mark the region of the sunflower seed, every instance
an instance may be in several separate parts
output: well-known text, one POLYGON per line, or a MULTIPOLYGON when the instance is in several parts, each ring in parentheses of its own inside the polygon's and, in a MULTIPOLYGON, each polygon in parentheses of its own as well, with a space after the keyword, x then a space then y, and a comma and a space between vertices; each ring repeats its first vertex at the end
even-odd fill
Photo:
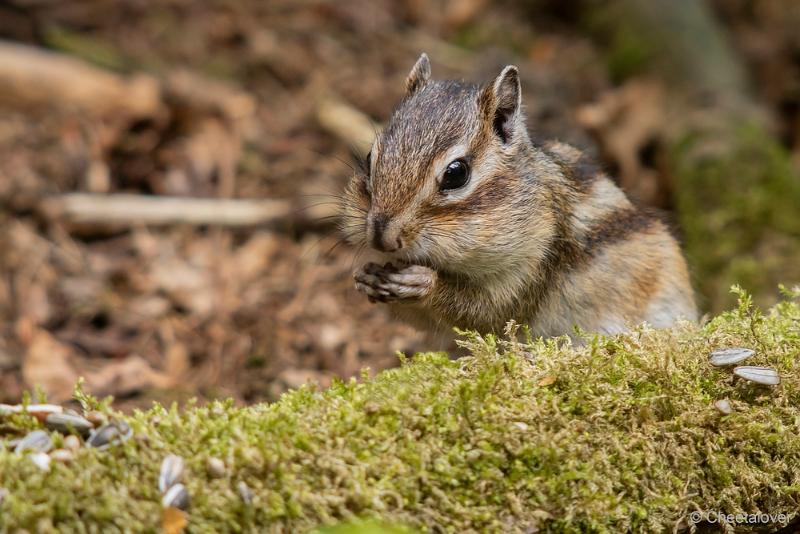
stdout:
POLYGON ((162 462, 160 470, 158 486, 160 491, 164 493, 170 488, 181 480, 185 466, 184 461, 180 456, 174 455, 167 455, 162 462))
POLYGON ((220 459, 215 457, 210 457, 207 461, 206 467, 209 475, 214 478, 220 478, 224 476, 226 471, 226 467, 224 462, 220 459))
POLYGON ((51 449, 53 444, 49 434, 45 431, 41 430, 35 430, 26 435, 23 439, 19 441, 15 448, 15 453, 34 452, 40 452, 45 453, 51 449))
POLYGON ((721 413, 725 415, 730 415, 733 411, 732 407, 730 403, 727 399, 721 399, 714 402, 715 408, 721 413))
POLYGON ((753 349, 741 348, 729 348, 725 349, 719 349, 714 351, 710 354, 709 361, 713 366, 720 367, 735 365, 745 360, 754 354, 753 349))
POLYGON ((49 471, 50 469, 51 457, 44 452, 36 452, 28 455, 28 458, 39 468, 44 471, 49 471))
POLYGON ((240 481, 237 485, 238 491, 242 500, 246 504, 251 504, 254 496, 252 491, 249 487, 244 481, 240 481))
POLYGON ((71 434, 73 431, 83 436, 88 435, 93 428, 92 423, 86 419, 80 416, 66 413, 50 413, 45 420, 45 427, 58 431, 64 434, 71 434))
POLYGON ((51 404, 32 404, 25 406, 20 404, 16 405, 0 404, 0 415, 4 415, 24 412, 38 417, 43 418, 52 413, 59 413, 63 412, 63 407, 51 404))
POLYGON ((123 421, 116 421, 102 426, 94 430, 87 441, 89 446, 103 450, 114 444, 125 442, 132 437, 133 432, 129 425, 123 421))
POLYGON ((739 366, 733 369, 733 373, 741 378, 758 384, 774 386, 780 384, 780 377, 777 371, 772 368, 752 366, 739 366))
POLYGON ((176 483, 167 490, 162 499, 162 506, 166 508, 171 507, 177 508, 183 510, 187 510, 190 504, 190 497, 188 492, 184 485, 180 483, 176 483))

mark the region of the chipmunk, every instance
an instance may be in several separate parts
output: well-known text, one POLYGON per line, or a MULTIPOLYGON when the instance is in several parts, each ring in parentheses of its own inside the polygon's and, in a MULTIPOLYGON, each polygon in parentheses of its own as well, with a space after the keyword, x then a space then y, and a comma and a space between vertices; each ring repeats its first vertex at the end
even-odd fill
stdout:
POLYGON ((679 246, 661 220, 633 206, 624 193, 579 150, 561 142, 533 143, 527 133, 518 68, 507 65, 492 82, 483 86, 454 81, 433 81, 428 56, 422 54, 407 77, 405 95, 346 188, 342 207, 342 227, 351 244, 369 246, 383 254, 386 264, 368 263, 354 271, 356 289, 373 301, 387 303, 399 316, 433 333, 448 333, 455 327, 483 332, 502 332, 509 320, 529 325, 534 336, 574 335, 576 327, 586 332, 616 334, 644 321, 655 327, 666 327, 680 318, 697 319, 687 266, 679 246))

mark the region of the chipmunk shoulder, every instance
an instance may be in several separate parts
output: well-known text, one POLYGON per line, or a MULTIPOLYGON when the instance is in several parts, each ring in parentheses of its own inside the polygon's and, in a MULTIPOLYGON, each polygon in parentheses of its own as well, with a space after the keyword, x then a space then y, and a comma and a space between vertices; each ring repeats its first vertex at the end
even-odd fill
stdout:
POLYGON ((453 327, 499 333, 510 320, 529 325, 535 334, 549 336, 572 334, 576 326, 589 332, 618 333, 644 321, 656 327, 667 327, 680 318, 696 319, 697 314, 685 259, 678 244, 661 220, 634 206, 625 195, 582 151, 558 141, 534 145, 528 134, 517 67, 508 66, 488 85, 432 80, 429 59, 423 53, 407 77, 405 94, 383 131, 378 134, 360 172, 356 172, 346 189, 342 206, 342 228, 351 243, 373 248, 384 260, 359 267, 354 274, 357 290, 373 301, 385 302, 400 316, 431 332, 450 332, 453 327))

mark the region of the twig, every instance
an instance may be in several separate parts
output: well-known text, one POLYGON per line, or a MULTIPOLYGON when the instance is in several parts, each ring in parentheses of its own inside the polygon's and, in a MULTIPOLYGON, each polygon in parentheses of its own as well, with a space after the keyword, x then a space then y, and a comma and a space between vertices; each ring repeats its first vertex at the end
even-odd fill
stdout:
POLYGON ((284 219, 293 212, 289 201, 275 200, 211 199, 123 194, 105 195, 74 193, 46 199, 41 206, 42 213, 49 219, 61 220, 69 224, 82 226, 89 225, 127 226, 136 225, 169 225, 173 224, 212 225, 235 227, 254 226, 284 219))
POLYGON ((336 98, 330 96, 321 99, 317 107, 317 119, 322 127, 345 143, 352 146, 363 152, 362 155, 366 154, 366 150, 371 145, 375 135, 376 127, 371 119, 362 112, 336 98))
POLYGON ((98 115, 108 115, 134 117, 150 116, 156 113, 161 105, 159 84, 152 76, 143 75, 127 78, 96 68, 81 60, 64 55, 28 46, 0 41, 0 105, 35 109, 72 108, 98 115))

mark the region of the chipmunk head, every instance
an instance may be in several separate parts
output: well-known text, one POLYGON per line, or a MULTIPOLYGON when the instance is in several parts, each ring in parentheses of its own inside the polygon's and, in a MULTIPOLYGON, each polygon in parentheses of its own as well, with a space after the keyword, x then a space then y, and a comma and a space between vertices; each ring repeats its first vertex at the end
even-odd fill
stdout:
POLYGON ((353 244, 364 244, 400 260, 427 265, 445 270, 475 272, 485 263, 496 263, 497 254, 508 248, 511 255, 518 244, 507 232, 518 209, 530 213, 535 197, 522 191, 521 161, 528 157, 530 145, 521 104, 521 90, 517 67, 507 66, 491 83, 481 86, 461 82, 432 80, 429 58, 423 53, 406 78, 406 94, 383 131, 376 138, 360 172, 355 173, 346 191, 343 212, 344 228, 353 244))

